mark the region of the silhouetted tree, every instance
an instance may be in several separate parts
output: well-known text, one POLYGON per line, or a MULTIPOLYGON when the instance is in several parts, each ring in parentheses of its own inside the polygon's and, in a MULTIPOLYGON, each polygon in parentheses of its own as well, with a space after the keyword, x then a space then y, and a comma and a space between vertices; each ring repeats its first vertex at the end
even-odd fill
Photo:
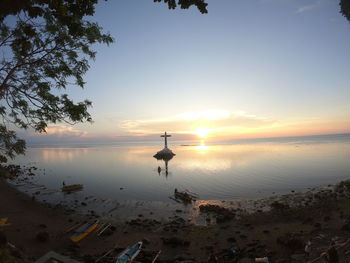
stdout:
POLYGON ((350 22, 350 0, 340 0, 340 4, 341 10, 342 15, 345 16, 350 22))
POLYGON ((206 8, 208 4, 203 0, 177 0, 179 1, 173 0, 154 0, 154 2, 164 2, 168 4, 169 9, 174 9, 178 6, 183 9, 187 9, 191 6, 193 5, 197 7, 198 9, 202 14, 207 13, 208 13, 207 8, 206 8))
POLYGON ((95 53, 90 46, 95 43, 111 44, 113 40, 109 34, 102 33, 98 24, 84 19, 84 17, 93 15, 97 0, 53 0, 49 1, 41 0, 12 0, 3 2, 0 7, 0 47, 2 51, 0 59, 0 98, 1 102, 0 113, 2 120, 0 127, 0 161, 5 163, 8 157, 13 157, 17 154, 23 153, 25 149, 25 142, 16 138, 16 133, 8 128, 11 124, 24 129, 31 127, 40 132, 44 132, 48 123, 65 122, 73 124, 78 122, 91 121, 91 117, 87 110, 91 103, 87 100, 76 103, 69 99, 67 94, 56 95, 71 85, 84 86, 83 76, 89 68, 88 59, 95 58, 95 53))

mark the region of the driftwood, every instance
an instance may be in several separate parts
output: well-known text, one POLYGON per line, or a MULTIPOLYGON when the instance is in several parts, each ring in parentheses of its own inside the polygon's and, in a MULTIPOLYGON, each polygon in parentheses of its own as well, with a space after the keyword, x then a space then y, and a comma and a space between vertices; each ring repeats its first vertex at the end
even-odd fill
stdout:
POLYGON ((101 228, 103 229, 98 232, 96 233, 98 233, 97 236, 99 236, 111 226, 111 225, 109 222, 106 226, 106 223, 103 228, 101 228))

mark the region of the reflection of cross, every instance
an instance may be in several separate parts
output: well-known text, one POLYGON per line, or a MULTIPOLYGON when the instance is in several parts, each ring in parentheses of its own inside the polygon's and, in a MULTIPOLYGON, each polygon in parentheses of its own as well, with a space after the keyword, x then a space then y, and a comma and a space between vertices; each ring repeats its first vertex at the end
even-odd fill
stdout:
POLYGON ((167 137, 171 137, 171 135, 167 135, 166 131, 163 136, 162 134, 160 137, 164 137, 165 139, 165 148, 167 148, 167 137))
POLYGON ((166 170, 165 169, 166 179, 168 176, 168 160, 164 160, 165 164, 165 168, 166 170))

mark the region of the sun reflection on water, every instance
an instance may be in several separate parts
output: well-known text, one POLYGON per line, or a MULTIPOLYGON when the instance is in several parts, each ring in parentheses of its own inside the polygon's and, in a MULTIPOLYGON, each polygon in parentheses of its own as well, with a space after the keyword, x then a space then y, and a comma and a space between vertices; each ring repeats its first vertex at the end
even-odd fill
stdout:
POLYGON ((204 142, 204 140, 203 142, 202 140, 200 145, 195 147, 195 149, 199 150, 201 153, 204 153, 209 150, 209 146, 206 146, 204 142))

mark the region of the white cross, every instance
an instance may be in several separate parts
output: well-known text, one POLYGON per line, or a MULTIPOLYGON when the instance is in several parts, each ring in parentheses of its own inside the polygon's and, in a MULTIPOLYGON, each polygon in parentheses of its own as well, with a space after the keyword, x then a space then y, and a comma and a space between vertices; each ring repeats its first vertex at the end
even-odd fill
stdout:
POLYGON ((171 137, 171 135, 167 135, 166 131, 163 136, 162 134, 160 137, 164 137, 165 139, 165 148, 167 148, 167 137, 171 137))

